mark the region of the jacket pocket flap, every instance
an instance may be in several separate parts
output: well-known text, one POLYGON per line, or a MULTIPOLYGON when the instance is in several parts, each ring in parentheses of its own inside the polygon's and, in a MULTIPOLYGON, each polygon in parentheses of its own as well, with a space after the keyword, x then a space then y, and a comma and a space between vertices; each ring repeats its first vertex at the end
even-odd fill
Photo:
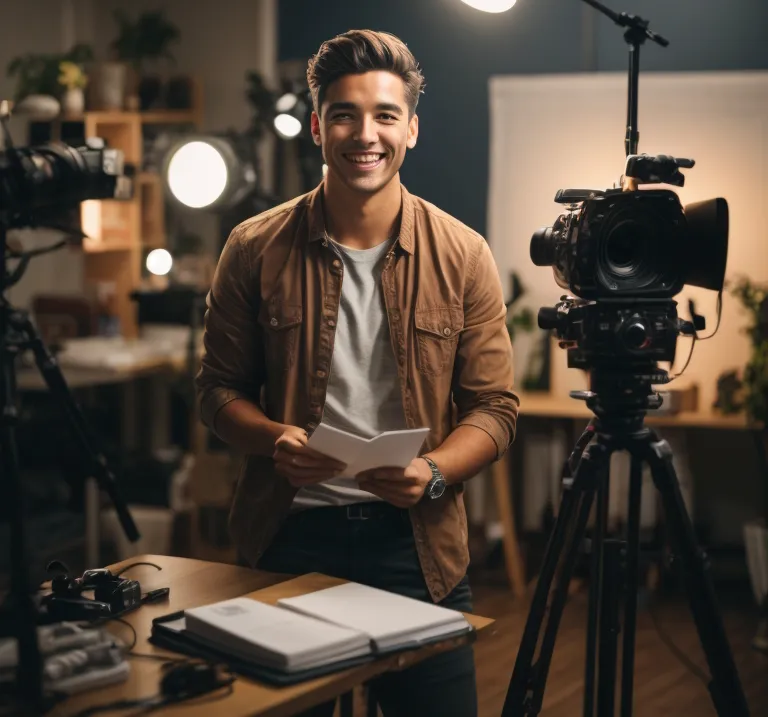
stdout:
POLYGON ((463 327, 463 312, 461 308, 457 307, 437 307, 439 308, 422 309, 418 309, 414 312, 415 324, 417 330, 438 336, 445 339, 450 339, 460 332, 463 327))
POLYGON ((279 330, 286 329, 301 323, 302 319, 302 306, 298 305, 288 305, 278 302, 271 302, 263 304, 259 313, 259 320, 264 326, 273 330, 279 330))

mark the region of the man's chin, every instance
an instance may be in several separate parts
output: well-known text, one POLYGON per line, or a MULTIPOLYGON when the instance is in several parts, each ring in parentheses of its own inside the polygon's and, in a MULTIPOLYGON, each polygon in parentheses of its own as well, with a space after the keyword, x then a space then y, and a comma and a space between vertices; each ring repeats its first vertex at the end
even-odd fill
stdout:
POLYGON ((388 185, 392 180, 394 176, 364 177, 351 177, 347 176, 344 183, 352 190, 365 194, 374 194, 388 185))

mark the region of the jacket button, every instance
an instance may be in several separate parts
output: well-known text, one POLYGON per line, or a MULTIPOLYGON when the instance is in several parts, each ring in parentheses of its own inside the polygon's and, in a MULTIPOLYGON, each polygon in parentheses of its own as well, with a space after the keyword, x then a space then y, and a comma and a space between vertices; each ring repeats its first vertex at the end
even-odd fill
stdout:
POLYGON ((273 317, 272 319, 271 317, 270 324, 271 326, 276 327, 278 324, 279 323, 277 318, 273 317))
POLYGON ((322 370, 318 370, 316 373, 317 377, 321 378, 325 378, 326 376, 326 372, 322 370))
POLYGON ((340 260, 338 259, 334 259, 332 263, 333 266, 337 268, 340 268, 341 266, 342 265, 340 260))
POLYGON ((448 326, 443 329, 443 333, 446 337, 451 335, 451 330, 448 326))
POLYGON ((328 326, 333 328, 336 324, 335 320, 331 319, 330 318, 327 322, 328 326))

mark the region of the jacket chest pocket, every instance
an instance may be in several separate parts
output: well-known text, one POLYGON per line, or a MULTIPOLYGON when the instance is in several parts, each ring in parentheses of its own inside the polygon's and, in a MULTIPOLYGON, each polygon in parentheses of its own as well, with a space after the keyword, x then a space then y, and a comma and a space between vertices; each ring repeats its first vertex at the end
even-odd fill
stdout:
POLYGON ((438 376, 452 370, 460 331, 463 327, 463 310, 458 307, 441 307, 428 309, 417 309, 414 314, 415 331, 418 353, 419 369, 421 373, 432 376, 438 376))
POLYGON ((300 328, 302 321, 302 306, 286 304, 280 301, 275 300, 263 304, 259 313, 259 322, 262 327, 264 340, 264 349, 268 374, 285 371, 296 362, 298 349, 300 328))

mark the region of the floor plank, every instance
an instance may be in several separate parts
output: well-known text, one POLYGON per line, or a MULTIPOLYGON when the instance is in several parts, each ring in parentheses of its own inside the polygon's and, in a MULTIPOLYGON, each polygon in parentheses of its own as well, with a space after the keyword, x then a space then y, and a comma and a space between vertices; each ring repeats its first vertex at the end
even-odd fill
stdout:
MULTIPOLYGON (((717 716, 706 687, 673 653, 662 640, 646 606, 639 610, 635 655, 634 717, 654 717, 673 714, 677 717, 705 717, 717 716)), ((476 646, 479 711, 480 717, 498 717, 501 713, 527 615, 528 605, 515 600, 504 586, 474 581, 475 612, 496 619, 489 633, 476 646)), ((587 613, 587 593, 583 591, 571 597, 564 612, 557 639, 541 712, 542 717, 574 717, 582 714, 583 686, 587 613)), ((757 625, 757 609, 743 596, 721 605, 721 611, 752 717, 768 715, 768 656, 752 649, 750 643, 757 625)), ((706 676, 708 672, 693 621, 685 603, 672 597, 658 601, 652 608, 660 629, 706 676)))

